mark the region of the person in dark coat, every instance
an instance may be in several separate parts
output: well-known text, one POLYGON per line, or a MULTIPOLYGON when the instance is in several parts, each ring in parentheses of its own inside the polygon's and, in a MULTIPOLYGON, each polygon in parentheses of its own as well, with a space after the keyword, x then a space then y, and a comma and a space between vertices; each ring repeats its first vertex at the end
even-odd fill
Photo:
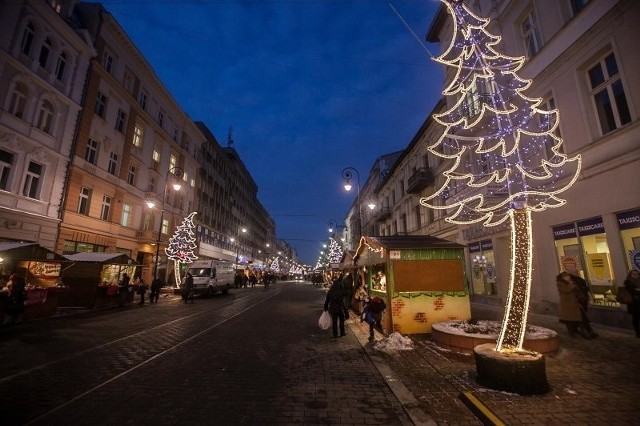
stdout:
POLYGON ((342 283, 344 292, 344 303, 349 310, 352 306, 354 289, 354 284, 353 275, 349 272, 347 272, 342 279, 342 283))
POLYGON ((118 287, 118 306, 125 306, 126 300, 129 290, 130 282, 130 278, 126 272, 122 272, 121 279, 119 282, 118 287))
POLYGON ((187 272, 184 279, 182 293, 182 298, 185 304, 190 300, 194 303, 193 287, 194 285, 192 274, 189 272, 187 272))
POLYGON ((627 306, 627 310, 632 316, 632 325, 635 331, 636 337, 640 339, 640 271, 636 270, 631 270, 628 274, 624 282, 625 288, 631 293, 632 301, 627 306))
POLYGON ((162 282, 160 278, 156 276, 152 281, 150 289, 149 303, 157 303, 159 298, 160 290, 162 286, 162 282))
POLYGON ((348 311, 344 303, 344 292, 342 286, 341 281, 337 279, 332 284, 327 293, 324 305, 324 311, 328 311, 331 315, 332 319, 332 327, 333 337, 341 337, 346 335, 345 330, 345 319, 348 318, 348 311), (340 333, 338 336, 338 328, 340 333))
POLYGON ((26 283, 24 278, 14 273, 10 277, 6 287, 2 290, 4 298, 4 316, 3 325, 16 324, 22 322, 22 317, 25 310, 26 292, 26 283))

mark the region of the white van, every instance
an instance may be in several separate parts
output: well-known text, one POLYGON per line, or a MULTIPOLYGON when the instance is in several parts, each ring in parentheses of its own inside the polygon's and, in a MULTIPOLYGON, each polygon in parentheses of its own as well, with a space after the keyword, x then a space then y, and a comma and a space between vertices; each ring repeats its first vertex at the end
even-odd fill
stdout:
POLYGON ((234 282, 235 271, 232 264, 228 262, 217 260, 197 260, 190 264, 187 271, 193 276, 194 288, 195 294, 201 294, 210 296, 218 292, 227 294, 234 282))

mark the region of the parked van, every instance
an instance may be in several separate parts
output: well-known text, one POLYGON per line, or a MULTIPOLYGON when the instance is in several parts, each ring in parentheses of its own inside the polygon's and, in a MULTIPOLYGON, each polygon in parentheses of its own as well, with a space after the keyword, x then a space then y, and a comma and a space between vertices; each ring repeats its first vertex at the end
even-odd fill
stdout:
POLYGON ((217 260, 198 260, 191 263, 188 268, 188 272, 190 272, 193 278, 195 294, 200 294, 210 296, 218 292, 227 294, 234 282, 235 271, 232 264, 228 262, 217 260))

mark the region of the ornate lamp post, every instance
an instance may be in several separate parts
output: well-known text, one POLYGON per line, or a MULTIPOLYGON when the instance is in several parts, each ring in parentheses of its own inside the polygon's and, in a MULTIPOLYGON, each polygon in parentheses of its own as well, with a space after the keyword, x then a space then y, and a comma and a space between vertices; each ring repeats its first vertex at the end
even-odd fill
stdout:
MULTIPOLYGON (((175 191, 179 191, 182 187, 181 180, 184 174, 184 170, 179 167, 173 167, 168 170, 166 175, 165 184, 161 209, 160 223, 158 233, 156 244, 156 249, 154 271, 154 279, 158 278, 157 271, 158 273, 159 254, 160 246, 162 235, 165 207, 169 183, 169 176, 172 175, 175 180, 172 186, 175 191)), ((149 207, 153 207, 153 203, 148 203, 149 207)))
POLYGON ((345 180, 344 189, 349 192, 352 188, 351 180, 353 176, 353 173, 355 173, 357 178, 357 197, 356 201, 358 210, 357 225, 358 223, 358 241, 362 235, 362 212, 360 198, 360 175, 357 169, 353 167, 347 167, 342 170, 342 176, 345 180))

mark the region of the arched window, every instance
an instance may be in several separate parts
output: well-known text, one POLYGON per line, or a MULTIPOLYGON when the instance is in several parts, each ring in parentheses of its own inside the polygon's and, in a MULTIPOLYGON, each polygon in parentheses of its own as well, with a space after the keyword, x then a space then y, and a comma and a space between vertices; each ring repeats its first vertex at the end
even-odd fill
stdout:
POLYGON ((52 129, 52 124, 54 109, 52 104, 47 100, 43 100, 39 109, 38 116, 37 127, 47 133, 51 133, 52 129))
POLYGON ((67 63, 67 57, 65 52, 60 52, 60 54, 58 57, 55 70, 56 79, 62 82, 64 81, 65 68, 67 63))
POLYGON ((26 87, 23 83, 17 83, 11 95, 11 100, 9 106, 9 112, 19 118, 24 118, 26 104, 26 100, 28 95, 28 91, 26 87))
POLYGON ((30 55, 34 37, 35 33, 35 28, 33 23, 29 22, 25 28, 22 36, 21 45, 21 52, 28 56, 30 55))
POLYGON ((42 68, 46 69, 48 59, 50 51, 52 46, 50 38, 46 38, 43 43, 41 47, 39 58, 39 63, 42 68))

